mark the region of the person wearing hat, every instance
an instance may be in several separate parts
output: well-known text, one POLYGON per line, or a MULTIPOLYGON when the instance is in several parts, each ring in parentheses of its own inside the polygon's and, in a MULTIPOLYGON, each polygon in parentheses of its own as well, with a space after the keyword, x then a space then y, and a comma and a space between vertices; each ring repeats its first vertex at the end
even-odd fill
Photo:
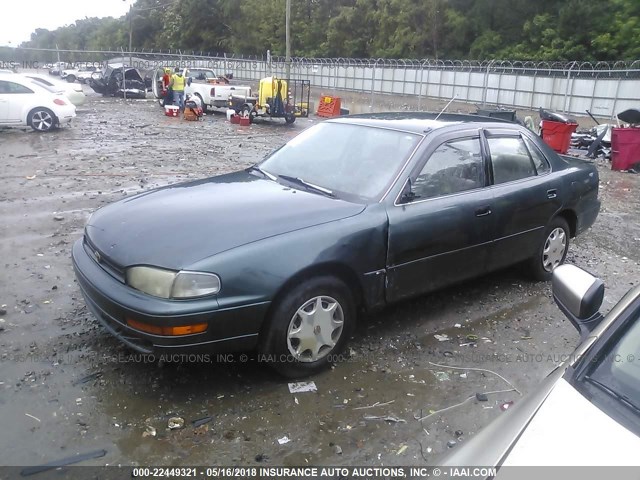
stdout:
POLYGON ((175 67, 175 72, 172 76, 169 86, 173 91, 173 103, 179 107, 181 111, 184 111, 184 92, 186 81, 179 67, 175 67))
POLYGON ((173 101, 173 90, 169 87, 171 80, 171 76, 172 72, 171 68, 166 67, 163 69, 163 73, 161 81, 161 89, 163 93, 163 98, 164 102, 163 105, 171 105, 173 101))

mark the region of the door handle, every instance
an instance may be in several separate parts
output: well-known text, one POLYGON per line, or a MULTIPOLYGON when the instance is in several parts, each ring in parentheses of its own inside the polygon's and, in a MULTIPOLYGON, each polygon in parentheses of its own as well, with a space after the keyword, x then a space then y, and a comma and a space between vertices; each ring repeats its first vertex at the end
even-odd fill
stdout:
POLYGON ((549 199, 553 199, 557 197, 557 189, 549 189, 551 190, 547 190, 547 196, 549 199))
POLYGON ((476 210, 475 212, 475 216, 477 217, 481 217, 486 216, 491 214, 492 212, 489 206, 485 206, 487 207, 482 207, 476 210))

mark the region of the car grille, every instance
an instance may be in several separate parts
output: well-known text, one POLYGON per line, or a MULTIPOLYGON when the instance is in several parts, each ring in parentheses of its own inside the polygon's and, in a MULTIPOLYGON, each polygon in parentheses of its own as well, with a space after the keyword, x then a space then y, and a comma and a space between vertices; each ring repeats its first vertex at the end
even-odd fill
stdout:
POLYGON ((86 252, 104 271, 122 283, 125 283, 126 277, 125 269, 113 262, 91 242, 85 234, 83 244, 86 252))

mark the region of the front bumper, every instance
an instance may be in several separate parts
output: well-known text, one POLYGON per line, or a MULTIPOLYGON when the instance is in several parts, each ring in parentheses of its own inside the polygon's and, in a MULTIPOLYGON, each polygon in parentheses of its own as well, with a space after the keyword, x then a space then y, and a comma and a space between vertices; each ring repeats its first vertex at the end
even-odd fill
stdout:
POLYGON ((178 301, 152 297, 127 286, 105 271, 87 251, 82 238, 73 245, 72 258, 77 280, 88 307, 104 327, 113 335, 131 348, 141 353, 219 352, 233 352, 250 350, 256 347, 260 329, 270 304, 269 302, 258 303, 232 308, 219 309, 216 298, 178 301), (139 331, 126 325, 126 318, 157 326, 176 326, 207 322, 208 326, 206 332, 179 336, 162 336, 139 331))

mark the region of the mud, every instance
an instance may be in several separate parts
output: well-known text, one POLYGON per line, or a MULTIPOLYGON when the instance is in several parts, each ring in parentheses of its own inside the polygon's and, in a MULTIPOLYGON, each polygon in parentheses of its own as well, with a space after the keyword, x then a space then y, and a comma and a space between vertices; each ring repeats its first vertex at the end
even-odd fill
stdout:
MULTIPOLYGON (((83 462, 95 465, 414 465, 437 462, 452 439, 458 446, 493 419, 503 414, 501 404, 522 399, 516 391, 488 394, 488 401, 473 399, 456 408, 420 421, 416 419, 460 402, 476 393, 508 390, 513 387, 490 372, 450 369, 436 364, 487 369, 500 374, 525 395, 575 347, 579 336, 553 305, 549 284, 530 282, 517 267, 400 304, 362 320, 348 350, 332 369, 313 377, 317 392, 291 394, 286 382, 251 354, 201 357, 195 362, 165 358, 163 362, 137 356, 112 339, 97 323, 85 307, 73 275, 69 251, 91 212, 108 202, 159 186, 245 168, 320 118, 300 119, 290 128, 281 119, 243 127, 231 125, 221 113, 211 113, 198 123, 164 117, 156 102, 101 98, 87 90, 89 97, 72 126, 46 135, 20 130, 0 131, 0 269, 0 319, 0 465, 33 465, 103 448, 107 456, 83 462), (172 416, 184 419, 183 428, 168 429, 172 416)), ((573 243, 567 260, 601 276, 608 286, 603 310, 608 310, 631 285, 638 282, 640 176, 610 171, 608 165, 600 161, 602 211, 594 227, 573 243)), ((402 105, 385 106, 379 99, 376 109, 403 109, 402 105)), ((351 101, 367 108, 366 95, 351 101)))

